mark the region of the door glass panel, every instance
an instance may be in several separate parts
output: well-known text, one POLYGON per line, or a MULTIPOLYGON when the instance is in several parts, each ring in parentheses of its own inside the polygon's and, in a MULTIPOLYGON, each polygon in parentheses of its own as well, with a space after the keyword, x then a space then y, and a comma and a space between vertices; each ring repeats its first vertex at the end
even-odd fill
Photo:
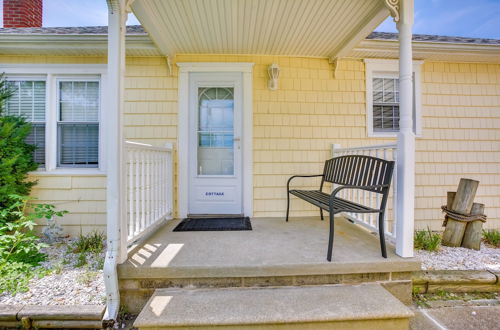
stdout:
POLYGON ((234 175, 234 150, 233 146, 234 142, 234 88, 204 88, 202 87, 198 89, 198 139, 197 158, 198 162, 197 171, 198 175, 234 175))

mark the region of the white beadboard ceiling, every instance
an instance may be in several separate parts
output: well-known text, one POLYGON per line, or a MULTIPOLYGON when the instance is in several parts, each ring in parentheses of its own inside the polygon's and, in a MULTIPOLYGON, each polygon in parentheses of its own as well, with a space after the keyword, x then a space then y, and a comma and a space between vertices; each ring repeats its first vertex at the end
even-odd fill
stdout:
POLYGON ((217 54, 256 54, 331 57, 344 56, 389 15, 383 0, 135 0, 132 4, 132 10, 152 39, 165 56, 173 56, 180 53, 217 54))

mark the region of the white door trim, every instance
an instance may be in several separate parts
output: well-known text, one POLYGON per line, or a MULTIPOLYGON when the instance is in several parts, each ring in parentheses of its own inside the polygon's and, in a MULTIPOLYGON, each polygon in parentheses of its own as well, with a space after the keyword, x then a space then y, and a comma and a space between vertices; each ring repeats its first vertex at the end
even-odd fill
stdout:
POLYGON ((189 159, 188 154, 189 146, 188 142, 189 130, 189 72, 238 72, 242 73, 242 93, 243 97, 242 108, 242 122, 243 120, 242 145, 243 150, 242 159, 242 173, 243 185, 242 189, 243 197, 243 212, 245 216, 253 216, 253 136, 253 69, 254 63, 239 63, 184 62, 180 63, 176 63, 179 68, 178 105, 178 160, 177 164, 178 182, 178 216, 182 218, 186 217, 188 213, 189 159))

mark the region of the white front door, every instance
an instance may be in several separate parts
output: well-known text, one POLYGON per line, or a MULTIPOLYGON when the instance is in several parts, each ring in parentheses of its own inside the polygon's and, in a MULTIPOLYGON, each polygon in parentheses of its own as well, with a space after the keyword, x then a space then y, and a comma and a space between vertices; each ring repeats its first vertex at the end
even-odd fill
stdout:
POLYGON ((190 73, 189 81, 189 192, 188 213, 192 215, 199 214, 242 214, 242 97, 242 73, 190 73))

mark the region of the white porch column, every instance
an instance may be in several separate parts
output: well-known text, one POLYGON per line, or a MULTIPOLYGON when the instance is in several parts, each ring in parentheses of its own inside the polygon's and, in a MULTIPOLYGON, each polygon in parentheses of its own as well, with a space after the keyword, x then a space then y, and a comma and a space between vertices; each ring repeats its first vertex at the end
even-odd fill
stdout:
POLYGON ((107 250, 104 268, 104 276, 107 298, 107 307, 105 319, 116 319, 119 307, 119 299, 118 280, 116 266, 127 259, 127 229, 124 209, 125 205, 124 201, 125 195, 123 191, 124 184, 123 147, 123 131, 122 127, 123 107, 123 84, 125 65, 125 38, 127 14, 125 10, 125 0, 107 0, 108 6, 108 83, 107 90, 109 102, 103 112, 104 120, 103 135, 106 140, 105 157, 107 157, 107 246, 107 250))
MULTIPOLYGON (((412 29, 414 13, 414 5, 413 0, 399 0, 399 20, 397 23, 397 28, 399 32, 399 72, 400 94, 400 130, 398 137, 397 145, 398 149, 397 153, 398 163, 397 169, 398 183, 397 189, 398 195, 396 234, 396 252, 399 256, 406 257, 413 257, 414 213, 415 183, 415 135, 413 131, 413 110, 412 47, 412 29)), ((386 0, 388 3, 392 0, 386 0)))

